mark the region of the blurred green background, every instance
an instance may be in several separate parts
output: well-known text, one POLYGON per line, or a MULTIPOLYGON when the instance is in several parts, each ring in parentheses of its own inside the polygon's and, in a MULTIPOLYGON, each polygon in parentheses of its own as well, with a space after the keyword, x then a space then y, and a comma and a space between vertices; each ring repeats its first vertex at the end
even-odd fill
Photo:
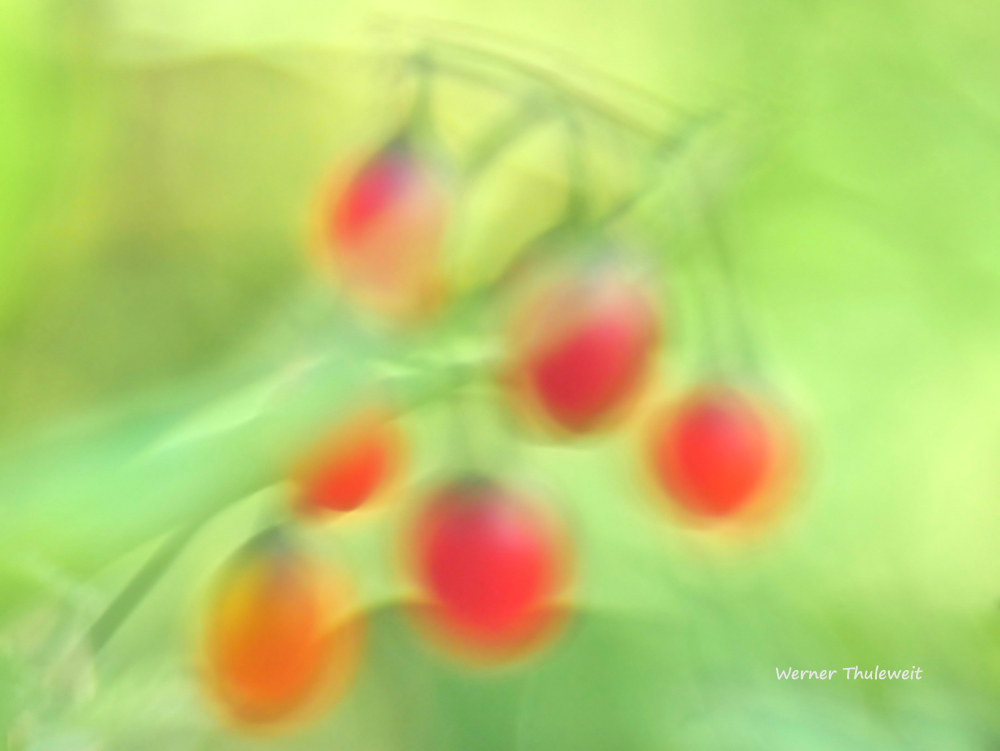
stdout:
MULTIPOLYGON (((0 461, 0 742, 17 749, 254 748, 435 749, 988 749, 1000 742, 1000 553, 1000 6, 987 2, 634 0, 606 3, 411 0, 407 2, 144 0, 72 3, 8 0, 0 8, 0 434, 6 447, 0 461), (577 524, 581 556, 580 613, 568 635, 536 664, 495 675, 468 675, 424 650, 394 612, 398 592, 386 555, 396 516, 314 536, 355 571, 373 624, 358 689, 322 724, 294 737, 249 741, 228 734, 205 709, 189 675, 187 622, 207 575, 250 531, 273 500, 273 487, 213 520, 98 658, 66 667, 65 652, 167 532, 279 480, 282 463, 371 378, 370 342, 347 322, 305 254, 310 203, 334 161, 388 134, 400 109, 377 53, 372 21, 415 17, 466 23, 545 46, 695 110, 738 111, 734 167, 721 168, 718 214, 768 369, 797 409, 808 438, 810 470, 790 517, 756 546, 718 553, 645 516, 622 438, 578 452, 536 445, 525 450, 533 470, 553 484, 577 524), (778 684, 773 667, 817 669, 858 664, 925 668, 922 683, 778 684)), ((439 417, 431 410, 412 418, 422 472, 448 464, 439 417)), ((671 238, 699 252, 698 233, 671 238)))

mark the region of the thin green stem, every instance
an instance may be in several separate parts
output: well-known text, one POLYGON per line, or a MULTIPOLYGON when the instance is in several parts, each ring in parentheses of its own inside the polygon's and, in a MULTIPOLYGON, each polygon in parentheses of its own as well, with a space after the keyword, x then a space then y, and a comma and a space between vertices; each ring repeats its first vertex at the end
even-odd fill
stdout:
POLYGON ((211 517, 210 514, 178 529, 168 537, 96 620, 88 631, 86 639, 93 654, 98 654, 128 618, 162 578, 196 534, 211 517))
POLYGON ((497 157, 551 114, 537 99, 532 98, 515 112, 495 126, 471 149, 471 154, 462 170, 463 179, 467 182, 472 181, 488 168, 497 157))
POLYGON ((567 139, 566 150, 568 192, 564 223, 568 225, 584 224, 589 216, 589 201, 587 189, 588 172, 582 126, 572 109, 567 108, 564 114, 564 119, 567 131, 567 139))
POLYGON ((382 27, 406 31, 428 43, 461 43, 481 56, 502 62, 511 56, 496 49, 500 46, 544 57, 590 82, 599 82, 622 92, 627 93, 663 110, 683 114, 691 114, 686 107, 603 70, 581 64, 579 60, 569 58, 562 50, 502 32, 453 21, 443 21, 439 19, 400 19, 396 17, 385 17, 379 20, 382 27))
POLYGON ((709 241, 714 251, 715 260, 727 294, 729 315, 735 337, 739 364, 753 375, 760 374, 760 359, 755 339, 752 333, 741 288, 736 279, 736 274, 728 239, 715 211, 711 206, 704 209, 704 220, 709 236, 709 241))
POLYGON ((653 191, 662 179, 662 172, 667 162, 685 150, 706 125, 718 117, 718 113, 709 113, 700 117, 694 118, 678 132, 670 135, 659 143, 652 156, 652 163, 645 177, 637 187, 630 192, 615 206, 608 210, 600 220, 602 224, 610 224, 620 219, 629 213, 646 197, 653 191))
POLYGON ((432 82, 434 67, 432 59, 426 51, 420 51, 407 61, 408 67, 415 71, 416 77, 416 89, 405 131, 423 138, 434 132, 433 101, 433 93, 432 82))

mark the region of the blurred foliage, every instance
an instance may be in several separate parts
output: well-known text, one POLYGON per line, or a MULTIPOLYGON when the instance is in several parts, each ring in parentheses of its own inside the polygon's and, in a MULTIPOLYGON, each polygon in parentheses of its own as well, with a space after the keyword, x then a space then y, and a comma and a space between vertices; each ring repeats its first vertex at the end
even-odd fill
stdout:
MULTIPOLYGON (((273 510, 288 460, 381 379, 393 394, 420 395, 441 385, 422 359, 425 346, 445 342, 444 360, 479 356, 460 326, 402 342, 379 338, 344 314, 305 254, 315 191, 338 158, 375 146, 402 116, 392 73, 372 51, 371 19, 422 16, 469 23, 553 47, 694 110, 722 109, 736 116, 735 148, 700 155, 688 177, 670 184, 682 207, 707 181, 772 378, 803 417, 813 470, 789 519, 758 544, 729 549, 673 529, 642 501, 627 435, 578 449, 528 444, 518 456, 572 519, 581 559, 580 614, 568 635, 539 661, 495 675, 469 675, 426 651, 402 621, 391 548, 407 508, 304 536, 353 572, 373 624, 361 682, 325 723, 290 738, 253 742, 260 747, 374 749, 689 749, 992 748, 997 744, 1000 493, 1000 211, 1000 6, 987 2, 812 0, 593 3, 433 0, 386 2, 115 0, 77 5, 9 0, 0 7, 0 430, 6 446, 0 465, 0 735, 15 749, 243 748, 209 714, 190 676, 188 628, 205 580, 273 510), (203 530, 95 662, 72 651, 86 628, 171 530, 224 509, 203 530), (772 683, 774 665, 816 668, 875 663, 924 666, 923 683, 772 683)), ((700 341, 689 288, 701 277, 717 295, 704 227, 649 204, 638 222, 676 275, 678 380, 693 376, 690 352, 700 341)), ((534 176, 532 213, 512 221, 492 208, 526 179, 514 153, 470 197, 468 238, 505 254, 554 215, 563 186, 534 176)), ((433 403, 408 415, 418 482, 448 468, 452 449, 446 412, 433 403)), ((496 113, 467 90, 454 92, 454 112, 496 113)), ((542 135, 518 147, 525 162, 550 151, 542 135)), ((458 116, 448 136, 461 145, 473 126, 458 116)), ((488 446, 498 418, 491 414, 480 429, 488 446)), ((493 274, 470 261, 470 278, 493 274)))

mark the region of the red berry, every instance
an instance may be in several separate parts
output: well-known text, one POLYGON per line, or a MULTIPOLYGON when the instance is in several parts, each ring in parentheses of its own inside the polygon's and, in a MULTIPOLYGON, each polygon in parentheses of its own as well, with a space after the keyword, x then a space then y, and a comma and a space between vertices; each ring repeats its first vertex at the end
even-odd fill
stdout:
POLYGON ((307 516, 335 512, 343 513, 357 509, 373 500, 392 480, 399 471, 402 463, 402 438, 390 420, 379 415, 363 415, 339 429, 313 450, 295 473, 297 509, 307 516))
POLYGON ((322 700, 335 698, 334 692, 343 689, 353 673, 359 648, 359 630, 356 622, 346 618, 347 598, 320 565, 297 551, 275 533, 268 533, 249 544, 230 562, 218 584, 205 617, 203 635, 203 665, 207 688, 230 719, 249 729, 281 723, 298 717, 322 700))
POLYGON ((459 642, 458 646, 483 651, 497 650, 509 653, 531 645, 552 621, 557 610, 555 600, 563 586, 564 547, 548 518, 532 504, 505 487, 488 481, 474 480, 448 484, 435 493, 418 521, 415 554, 418 579, 430 602, 438 627, 449 637, 459 642))
POLYGON ((514 332, 513 382, 527 395, 527 399, 556 425, 570 432, 583 433, 604 427, 617 416, 641 387, 651 367, 659 330, 655 309, 642 285, 613 268, 563 278, 543 291, 541 295, 525 308, 514 332))
POLYGON ((421 313, 436 302, 440 284, 438 263, 444 234, 447 209, 445 193, 436 173, 408 146, 401 142, 394 142, 376 154, 333 196, 324 213, 324 236, 326 244, 348 292, 365 303, 390 314, 421 313))
POLYGON ((776 476, 782 462, 782 448, 772 420, 761 405, 738 391, 725 387, 703 388, 691 394, 656 422, 652 434, 651 459, 656 476, 670 496, 688 512, 700 517, 723 518, 738 514, 773 488, 776 476))

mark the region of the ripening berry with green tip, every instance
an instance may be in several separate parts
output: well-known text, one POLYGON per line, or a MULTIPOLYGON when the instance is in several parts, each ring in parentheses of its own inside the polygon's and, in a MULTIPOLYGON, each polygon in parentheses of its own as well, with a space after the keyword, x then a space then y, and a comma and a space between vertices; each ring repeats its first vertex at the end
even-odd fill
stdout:
POLYGON ((269 531, 249 542, 229 561, 215 583, 201 625, 201 667, 206 691, 227 721, 248 733, 305 721, 337 699, 352 680, 360 657, 361 629, 344 582, 320 562, 300 551, 281 532, 269 531))
POLYGON ((443 293, 441 254, 449 213, 448 193, 441 172, 404 140, 397 139, 378 151, 345 177, 341 176, 333 189, 326 192, 321 208, 321 232, 323 253, 334 269, 347 295, 361 304, 390 317, 420 317, 433 311, 441 301, 443 293))

